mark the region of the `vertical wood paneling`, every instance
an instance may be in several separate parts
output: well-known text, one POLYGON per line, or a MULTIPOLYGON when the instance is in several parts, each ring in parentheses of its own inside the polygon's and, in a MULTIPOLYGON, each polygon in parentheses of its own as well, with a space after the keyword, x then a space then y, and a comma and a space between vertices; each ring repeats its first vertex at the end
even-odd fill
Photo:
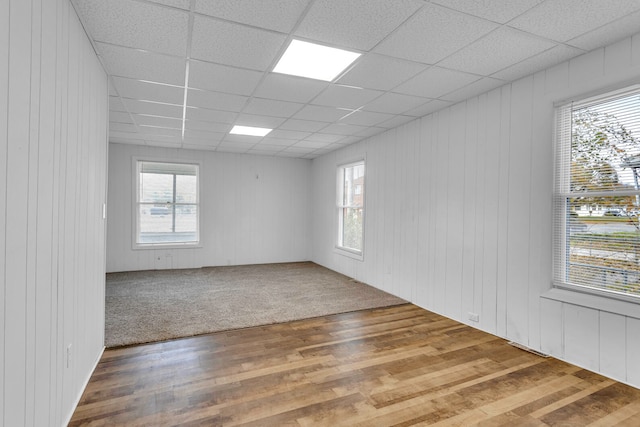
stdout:
POLYGON ((475 296, 476 278, 475 271, 476 237, 478 233, 476 229, 476 220, 478 215, 477 208, 479 202, 476 198, 478 192, 476 187, 478 159, 477 151, 478 133, 478 97, 466 101, 466 120, 464 128, 464 159, 463 168, 464 172, 463 201, 463 220, 461 226, 463 235, 462 250, 461 299, 461 318, 466 319, 469 312, 478 313, 475 307, 475 296))
POLYGON ((626 342, 627 340, 625 316, 605 312, 601 312, 599 318, 600 323, 599 328, 600 333, 599 340, 599 370, 604 374, 620 381, 625 381, 627 369, 626 352, 626 342))
POLYGON ((9 65, 8 116, 8 128, 6 204, 6 240, 11 249, 5 254, 5 283, 10 285, 5 289, 5 319, 21 319, 5 327, 4 347, 5 351, 4 406, 4 425, 23 425, 26 421, 26 404, 25 397, 27 392, 26 373, 26 327, 25 316, 27 308, 26 303, 27 244, 28 226, 27 221, 28 199, 29 143, 30 130, 29 115, 31 56, 31 1, 12 1, 10 7, 9 65), (10 177, 13 185, 8 185, 10 177))
POLYGON ((500 127, 501 89, 489 92, 486 103, 480 106, 486 113, 486 145, 483 150, 485 154, 484 187, 484 199, 483 204, 484 218, 483 233, 484 237, 483 248, 482 307, 480 315, 480 324, 483 329, 492 333, 496 333, 497 329, 498 256, 499 219, 500 161, 500 127))
POLYGON ((564 357, 569 361, 585 368, 597 371, 599 368, 599 338, 600 334, 599 329, 599 311, 564 303, 563 308, 564 334, 564 357))
MULTIPOLYGON (((9 107, 8 103, 9 57, 9 37, 10 33, 9 8, 9 2, 3 1, 0 5, 0 181, 4 184, 0 186, 0 224, 6 224, 7 164, 8 132, 8 115, 9 107)), ((6 292, 6 227, 0 225, 0 278, 3 284, 0 294, 0 342, 4 345, 6 336, 5 331, 6 324, 5 320, 6 292)), ((5 400, 5 352, 0 350, 0 414, 4 414, 5 400)))
POLYGON ((528 288, 528 316, 529 320, 527 338, 529 348, 540 348, 540 295, 551 287, 549 277, 544 273, 551 271, 551 227, 548 218, 552 217, 551 200, 548 196, 549 189, 552 188, 553 165, 548 159, 552 158, 552 144, 541 143, 553 132, 548 119, 549 104, 544 98, 545 73, 541 72, 534 75, 533 87, 532 134, 530 147, 531 169, 531 178, 529 183, 530 205, 529 227, 528 288))
POLYGON ((98 180, 104 183, 104 176, 96 176, 94 171, 107 172, 94 161, 95 146, 106 147, 106 109, 101 118, 94 118, 90 105, 99 95, 106 104, 106 87, 96 93, 94 86, 106 82, 106 77, 68 0, 13 0, 0 5, 1 21, 7 20, 0 31, 0 130, 1 135, 0 174, 6 180, 0 191, 3 209, 0 214, 2 250, 0 254, 3 280, 1 324, 3 346, 0 352, 0 405, 3 425, 63 425, 71 414, 101 350, 104 325, 102 314, 104 310, 104 229, 102 220, 96 221, 91 205, 98 199, 104 200, 105 188, 90 192, 90 187, 98 180), (64 352, 67 343, 74 343, 70 368, 65 367, 64 352), (89 128, 96 123, 94 133, 89 128))
POLYGON ((626 374, 626 379, 627 383, 634 385, 637 387, 640 385, 640 363, 637 362, 640 360, 640 341, 638 337, 640 333, 640 319, 627 317, 626 320, 626 365, 627 369, 626 374))
POLYGON ((436 246, 435 256, 434 277, 433 285, 434 289, 433 296, 433 307, 437 308, 443 312, 446 312, 446 289, 447 279, 446 275, 447 257, 447 248, 448 214, 447 209, 449 192, 447 187, 448 183, 449 133, 450 128, 448 120, 451 111, 448 109, 435 114, 438 122, 437 131, 437 152, 435 157, 438 161, 435 167, 436 179, 436 191, 433 203, 435 223, 435 237, 434 242, 436 246))
POLYGON ((473 294, 472 311, 480 315, 480 322, 484 324, 483 305, 485 257, 484 247, 485 243, 485 206, 487 201, 487 197, 485 191, 485 179, 486 163, 488 159, 486 148, 490 145, 487 139, 487 93, 479 97, 476 105, 477 113, 475 128, 471 129, 467 129, 467 140, 474 139, 474 131, 476 140, 475 181, 473 186, 475 199, 474 213, 475 247, 473 255, 473 294))
MULTIPOLYGON (((310 212, 311 164, 309 160, 279 158, 116 144, 111 144, 109 150, 109 198, 107 271, 122 271, 175 268, 195 268, 205 266, 302 261, 310 259, 310 212), (133 162, 133 157, 155 159, 178 159, 201 162, 200 208, 201 248, 133 250, 132 246, 135 221, 133 200, 135 180, 133 162)), ((328 214, 334 207, 322 207, 326 216, 333 220, 328 214)), ((336 187, 333 179, 331 189, 336 187)))
POLYGON ((356 272, 374 286, 411 299, 423 307, 468 323, 466 311, 478 312, 481 320, 475 326, 619 379, 623 372, 631 384, 640 384, 640 375, 634 363, 621 364, 620 354, 637 358, 638 348, 635 338, 640 331, 637 319, 617 316, 597 310, 552 300, 543 295, 551 288, 552 189, 553 169, 552 131, 554 102, 619 85, 636 77, 640 66, 640 38, 635 37, 574 59, 430 115, 313 161, 313 260, 343 272, 356 272), (369 221, 366 228, 367 250, 364 263, 335 254, 329 241, 324 236, 335 232, 335 224, 327 219, 335 215, 323 206, 333 204, 334 191, 324 183, 334 181, 334 159, 366 153, 368 166, 369 221), (626 343, 622 344, 620 333, 621 318, 626 321, 626 343), (409 193, 418 195, 415 204, 408 200, 409 193), (418 160, 416 168, 408 163, 413 155, 418 160), (417 241, 406 233, 414 227, 417 241))
POLYGON ((562 303, 557 301, 546 299, 541 299, 540 306, 540 331, 541 341, 540 348, 543 353, 551 355, 558 358, 564 358, 563 341, 563 310, 562 303))
MULTIPOLYGON (((444 247, 446 254, 445 310, 446 315, 457 320, 462 320, 461 312, 462 292, 462 261, 463 253, 464 183, 465 172, 464 165, 465 150, 464 143, 464 125, 450 126, 448 159, 445 163, 447 168, 446 179, 447 202, 442 214, 447 216, 447 233, 444 247)), ((451 108, 451 121, 457 123, 464 123, 466 112, 466 103, 460 103, 451 108)))
POLYGON ((514 341, 528 345, 528 319, 529 311, 521 309, 528 306, 530 238, 529 229, 531 212, 530 203, 531 173, 532 117, 532 109, 533 77, 528 77, 515 82, 511 87, 511 104, 510 133, 508 189, 508 202, 507 251, 506 320, 506 336, 514 341))
POLYGON ((507 304, 507 288, 509 284, 507 280, 508 266, 507 262, 509 251, 508 227, 509 221, 509 182, 510 170, 519 166, 509 164, 511 156, 510 138, 511 132, 511 85, 501 87, 501 102, 499 126, 500 132, 499 136, 500 146, 498 154, 499 160, 498 199, 498 256, 496 292, 496 331, 499 336, 507 336, 507 315, 509 308, 507 304))

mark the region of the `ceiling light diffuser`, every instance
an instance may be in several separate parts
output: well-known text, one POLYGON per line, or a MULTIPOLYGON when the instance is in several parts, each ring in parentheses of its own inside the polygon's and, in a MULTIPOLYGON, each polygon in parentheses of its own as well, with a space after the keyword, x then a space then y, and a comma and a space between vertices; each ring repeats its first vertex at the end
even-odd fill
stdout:
POLYGON ((298 40, 293 40, 273 70, 274 72, 304 77, 326 81, 332 81, 343 71, 359 57, 359 53, 352 52, 311 43, 298 40))
POLYGON ((255 136, 259 136, 261 137, 266 135, 273 130, 268 128, 255 127, 235 125, 230 132, 230 134, 244 135, 255 136))

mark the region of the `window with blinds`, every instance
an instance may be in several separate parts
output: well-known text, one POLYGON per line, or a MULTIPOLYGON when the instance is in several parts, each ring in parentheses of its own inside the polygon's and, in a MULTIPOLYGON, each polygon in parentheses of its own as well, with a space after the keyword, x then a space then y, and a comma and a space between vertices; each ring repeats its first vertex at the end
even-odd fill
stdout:
POLYGON ((358 256, 362 256, 363 248, 364 190, 365 168, 364 160, 346 165, 339 166, 337 172, 337 196, 338 226, 337 247, 348 252, 358 256))
POLYGON ((144 247, 160 245, 174 245, 197 244, 199 240, 199 227, 198 176, 199 168, 197 164, 136 161, 136 230, 135 243, 137 247, 144 247))
POLYGON ((640 302, 640 87, 632 88, 559 106, 556 111, 556 157, 554 203, 554 284, 557 286, 640 302))

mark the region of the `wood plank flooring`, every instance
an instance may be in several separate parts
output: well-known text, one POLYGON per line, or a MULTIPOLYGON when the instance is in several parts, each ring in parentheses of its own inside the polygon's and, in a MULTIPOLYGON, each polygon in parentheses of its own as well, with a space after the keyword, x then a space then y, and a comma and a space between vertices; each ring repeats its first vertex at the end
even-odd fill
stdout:
POLYGON ((160 343, 106 350, 71 420, 70 426, 92 425, 163 426, 400 426, 420 425, 541 426, 640 426, 640 390, 622 384, 552 358, 544 358, 510 346, 503 340, 411 305, 407 305, 342 314, 281 324, 220 333, 160 343))

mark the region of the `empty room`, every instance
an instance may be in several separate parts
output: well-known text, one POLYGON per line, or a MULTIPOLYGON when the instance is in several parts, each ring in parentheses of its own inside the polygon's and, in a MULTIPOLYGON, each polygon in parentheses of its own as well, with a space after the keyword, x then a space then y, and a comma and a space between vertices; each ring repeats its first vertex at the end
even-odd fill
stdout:
POLYGON ((0 278, 0 426, 165 425, 347 426, 472 425, 640 426, 640 12, 640 0, 5 0, 0 3, 0 278))

